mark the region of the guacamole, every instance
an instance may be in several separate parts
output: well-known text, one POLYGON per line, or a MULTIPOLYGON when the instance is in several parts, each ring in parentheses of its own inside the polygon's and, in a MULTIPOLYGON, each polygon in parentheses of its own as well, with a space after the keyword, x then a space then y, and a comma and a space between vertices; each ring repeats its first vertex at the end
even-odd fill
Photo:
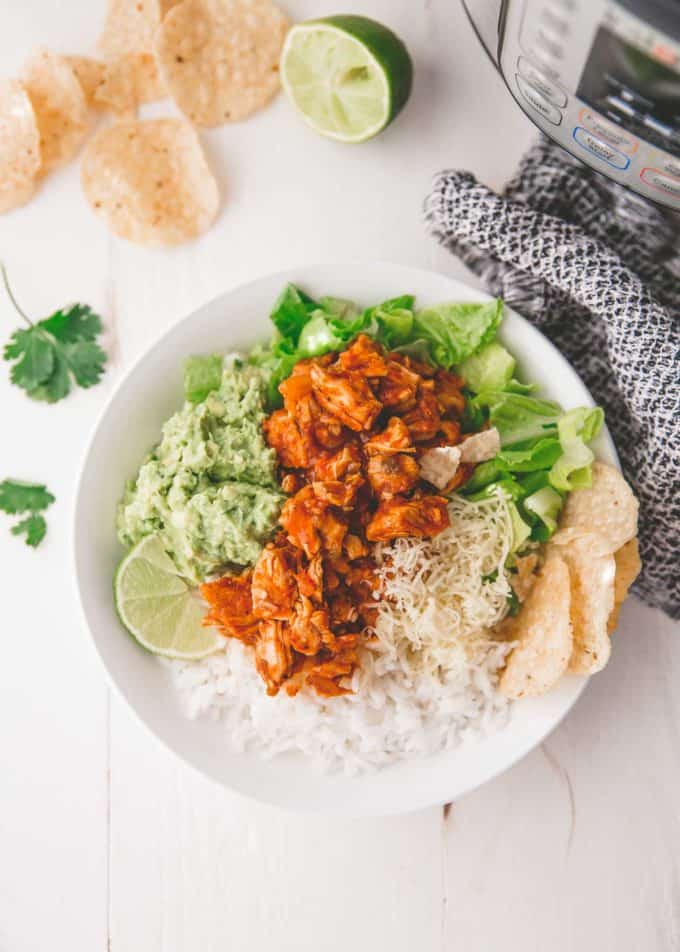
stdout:
POLYGON ((231 565, 252 565, 276 526, 283 499, 276 479, 276 453, 267 447, 262 433, 264 384, 261 372, 232 359, 225 362, 219 387, 197 403, 188 402, 162 426, 162 439, 141 467, 136 479, 129 483, 118 511, 117 525, 120 542, 129 547, 151 533, 158 533, 181 574, 197 583, 231 565))

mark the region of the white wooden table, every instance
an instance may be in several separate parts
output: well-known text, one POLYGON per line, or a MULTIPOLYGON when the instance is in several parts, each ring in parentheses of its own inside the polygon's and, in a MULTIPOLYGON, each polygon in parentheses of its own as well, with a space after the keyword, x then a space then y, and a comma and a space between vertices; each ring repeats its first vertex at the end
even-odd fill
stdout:
MULTIPOLYGON (((333 823, 263 808, 230 795, 183 766, 147 735, 109 689, 80 622, 72 585, 69 537, 75 473, 92 425, 110 390, 135 357, 169 324, 228 287, 271 270, 332 256, 385 258, 466 276, 463 268, 424 235, 420 208, 431 174, 443 167, 468 167, 494 187, 504 183, 533 134, 479 48, 456 0, 354 0, 339 6, 385 20, 405 38, 416 60, 416 82, 411 104, 396 125, 372 144, 347 148, 318 138, 296 119, 282 98, 250 122, 205 133, 203 140, 227 198, 219 222, 203 240, 175 251, 153 253, 113 240, 93 217, 80 194, 77 165, 51 176, 30 206, 0 220, 0 250, 24 309, 39 317, 74 299, 88 301, 106 316, 111 364, 103 384, 53 407, 32 404, 0 373, 0 479, 9 476, 47 482, 59 501, 49 512, 49 537, 35 553, 13 537, 0 517, 2 624, 0 628, 0 952, 222 952, 343 952, 357 950, 489 952, 664 952, 680 948, 680 636, 669 621, 636 602, 626 605, 611 665, 592 684, 564 725, 513 770, 450 807, 393 819, 333 823)), ((104 2, 5 1, 0 24, 0 61, 3 74, 17 70, 24 55, 42 42, 64 52, 93 51, 104 2)), ((288 0, 287 9, 295 19, 338 11, 333 0, 288 0)), ((0 338, 4 341, 17 323, 5 300, 0 304, 0 338)))

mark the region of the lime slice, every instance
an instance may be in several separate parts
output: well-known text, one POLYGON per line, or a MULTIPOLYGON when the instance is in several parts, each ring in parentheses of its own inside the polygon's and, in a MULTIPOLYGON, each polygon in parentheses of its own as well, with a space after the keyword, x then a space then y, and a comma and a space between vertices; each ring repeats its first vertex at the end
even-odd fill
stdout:
POLYGON ((120 563, 114 581, 114 589, 116 608, 122 623, 140 644, 151 652, 171 658, 198 659, 214 652, 224 645, 224 639, 214 630, 201 625, 206 607, 180 576, 158 537, 151 535, 140 541, 120 563))
POLYGON ((281 57, 281 77, 285 91, 308 123, 321 134, 345 142, 362 142, 374 136, 388 125, 405 105, 411 91, 413 68, 408 51, 399 38, 382 24, 361 16, 341 15, 305 22, 294 26, 287 35, 281 57))

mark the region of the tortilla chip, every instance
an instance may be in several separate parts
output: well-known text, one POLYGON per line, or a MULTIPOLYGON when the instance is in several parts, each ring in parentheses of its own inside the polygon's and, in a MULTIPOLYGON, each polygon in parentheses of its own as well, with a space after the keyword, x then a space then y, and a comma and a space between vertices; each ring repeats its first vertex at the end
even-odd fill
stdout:
POLYGON ((608 552, 612 554, 637 534, 638 503, 629 486, 618 470, 597 460, 592 467, 592 483, 591 487, 574 491, 569 494, 560 520, 560 529, 573 528, 592 533, 600 537, 608 552))
POLYGON ((520 602, 524 602, 528 596, 536 580, 539 559, 535 552, 531 552, 526 555, 516 557, 514 567, 516 572, 510 575, 510 583, 516 596, 520 602))
POLYGON ((557 555, 551 553, 514 621, 514 637, 519 643, 510 655, 505 669, 500 678, 499 687, 502 693, 513 699, 544 694, 549 691, 566 671, 572 651, 573 643, 570 615, 571 594, 569 573, 566 563, 557 555))
POLYGON ((611 645, 607 629, 607 622, 614 606, 614 582, 616 567, 613 554, 596 554, 596 536, 584 536, 580 539, 574 539, 570 545, 561 547, 558 552, 568 565, 571 588, 571 605, 570 610, 573 634, 573 650, 569 665, 569 671, 579 674, 591 674, 603 669, 610 657, 611 645))
POLYGON ((550 544, 551 547, 556 546, 566 547, 584 540, 588 540, 594 555, 607 555, 612 554, 610 543, 606 537, 597 533, 581 528, 570 527, 568 528, 559 528, 551 539, 550 544))
POLYGON ((32 102, 23 85, 16 80, 0 81, 0 213, 6 212, 27 202, 33 195, 40 166, 40 135, 32 102))
POLYGON ((279 89, 278 62, 289 22, 280 10, 267 0, 184 0, 167 14, 156 36, 155 51, 164 84, 181 110, 191 121, 204 126, 212 126, 245 118, 268 103, 279 89))
POLYGON ((620 609, 628 594, 631 586, 637 577, 641 569, 641 563, 637 538, 633 538, 614 554, 616 569, 614 585, 614 607, 609 617, 608 624, 608 631, 610 636, 617 627, 620 609))
POLYGON ((77 153, 86 135, 88 127, 88 115, 85 95, 72 67, 66 58, 44 49, 37 52, 24 66, 23 81, 34 108, 40 133, 41 174, 66 163, 77 153))
POLYGON ((171 4, 164 4, 159 0, 109 0, 108 9, 104 27, 98 41, 98 48, 101 55, 106 59, 114 60, 128 53, 151 52, 154 36, 163 18, 166 7, 170 8, 171 4))
POLYGON ((122 121, 99 131, 87 145, 82 163, 81 178, 86 197, 95 211, 119 237, 148 246, 166 246, 178 244, 195 237, 207 229, 215 217, 219 204, 218 187, 207 164, 195 132, 185 120, 171 119, 122 121))
POLYGON ((82 88, 88 106, 96 109, 95 94, 97 89, 103 81, 106 70, 105 64, 95 59, 81 56, 67 56, 65 58, 71 66, 82 88))
POLYGON ((148 53, 128 53, 112 63, 107 64, 102 81, 95 93, 95 102, 98 107, 109 109, 120 116, 135 117, 139 105, 156 101, 166 95, 162 82, 159 75, 154 57, 148 53))

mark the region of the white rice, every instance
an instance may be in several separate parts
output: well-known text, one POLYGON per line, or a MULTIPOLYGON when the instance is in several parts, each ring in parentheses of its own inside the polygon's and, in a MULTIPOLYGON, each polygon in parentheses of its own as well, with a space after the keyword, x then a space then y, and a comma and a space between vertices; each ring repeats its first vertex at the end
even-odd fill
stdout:
POLYGON ((502 643, 478 647, 475 657, 463 661, 434 677, 428 674, 408 676, 393 653, 375 648, 362 650, 361 663, 352 677, 353 694, 327 699, 306 691, 291 699, 283 691, 274 697, 267 696, 254 664, 251 650, 238 641, 228 640, 225 650, 197 662, 167 661, 187 715, 192 718, 204 716, 220 719, 225 731, 225 741, 238 751, 257 751, 268 758, 289 751, 303 752, 321 771, 342 771, 350 775, 381 767, 406 757, 424 756, 453 747, 466 740, 480 738, 506 724, 510 705, 496 690, 497 674, 510 647, 502 643))

